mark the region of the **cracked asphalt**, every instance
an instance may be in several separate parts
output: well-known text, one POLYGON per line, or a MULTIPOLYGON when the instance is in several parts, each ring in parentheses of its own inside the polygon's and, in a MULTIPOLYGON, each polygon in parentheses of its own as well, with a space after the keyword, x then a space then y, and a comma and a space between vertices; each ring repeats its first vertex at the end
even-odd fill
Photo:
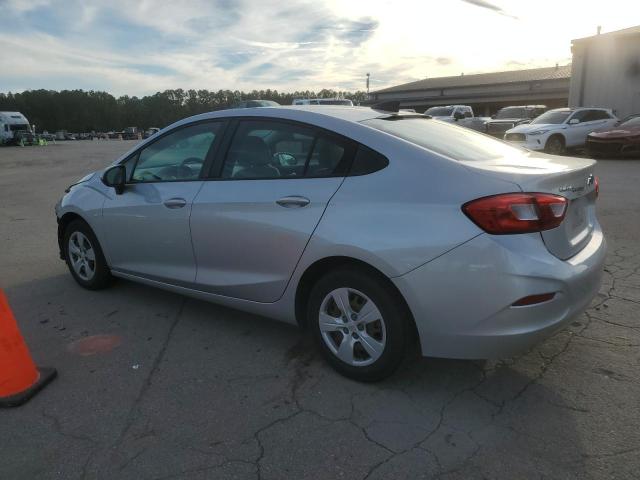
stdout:
POLYGON ((640 160, 600 161, 597 170, 602 185, 598 211, 610 246, 603 289, 586 313, 542 344, 516 358, 487 362, 410 358, 393 377, 379 384, 359 384, 336 375, 321 359, 307 339, 294 327, 121 280, 108 290, 89 293, 75 284, 57 255, 56 226, 52 207, 65 188, 87 172, 104 166, 134 143, 113 141, 59 143, 50 147, 0 148, 0 287, 4 288, 37 364, 58 368, 60 377, 23 407, 0 411, 0 479, 11 479, 523 479, 638 479, 640 460, 640 160), (119 340, 100 351, 81 351, 71 346, 95 335, 112 335, 119 340))

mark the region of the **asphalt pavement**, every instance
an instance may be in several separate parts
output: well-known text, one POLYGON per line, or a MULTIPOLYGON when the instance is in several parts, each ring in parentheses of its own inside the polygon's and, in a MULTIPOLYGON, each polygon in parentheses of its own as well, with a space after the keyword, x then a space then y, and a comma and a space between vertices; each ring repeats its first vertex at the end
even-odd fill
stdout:
POLYGON ((0 147, 0 286, 6 293, 37 364, 57 367, 60 377, 22 408, 0 410, 0 479, 432 479, 636 479, 640 465, 640 160, 602 160, 597 166, 602 188, 597 210, 610 246, 603 288, 587 312, 545 342, 517 358, 485 362, 411 358, 392 378, 377 384, 361 384, 342 378, 325 364, 305 336, 292 326, 120 280, 111 289, 95 292, 83 290, 73 280, 58 256, 53 206, 66 187, 90 171, 103 167, 136 142, 118 141, 78 141, 40 147, 0 147))

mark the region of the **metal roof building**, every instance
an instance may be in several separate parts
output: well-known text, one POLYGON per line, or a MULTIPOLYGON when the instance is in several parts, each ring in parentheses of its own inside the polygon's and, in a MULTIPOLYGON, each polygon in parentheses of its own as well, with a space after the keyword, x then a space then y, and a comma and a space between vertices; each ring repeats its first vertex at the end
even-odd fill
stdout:
POLYGON ((568 102, 571 73, 571 65, 531 69, 447 77, 429 78, 375 91, 370 94, 370 103, 394 100, 400 101, 402 108, 413 108, 420 112, 431 106, 459 104, 472 105, 476 114, 489 115, 506 105, 544 104, 551 108, 567 106, 568 102))
POLYGON ((569 106, 602 106, 612 108, 619 117, 623 118, 628 115, 640 113, 640 25, 622 30, 605 33, 572 41, 573 63, 573 74, 571 82, 569 106))

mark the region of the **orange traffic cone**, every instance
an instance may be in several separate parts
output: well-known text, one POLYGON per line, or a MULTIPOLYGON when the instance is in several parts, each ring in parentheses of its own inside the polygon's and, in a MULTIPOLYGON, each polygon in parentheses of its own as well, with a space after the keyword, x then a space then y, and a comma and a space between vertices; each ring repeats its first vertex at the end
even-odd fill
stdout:
POLYGON ((20 332, 4 292, 0 289, 0 407, 13 407, 21 405, 26 402, 54 378, 57 374, 56 370, 51 368, 36 368, 20 332))

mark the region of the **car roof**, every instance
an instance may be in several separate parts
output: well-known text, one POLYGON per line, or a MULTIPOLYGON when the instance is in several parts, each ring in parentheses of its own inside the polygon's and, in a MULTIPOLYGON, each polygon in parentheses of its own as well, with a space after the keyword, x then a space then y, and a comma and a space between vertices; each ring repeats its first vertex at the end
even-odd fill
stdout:
POLYGON ((444 105, 428 107, 431 108, 446 108, 465 107, 469 107, 468 105, 457 104, 453 105, 444 105))
POLYGON ((389 112, 373 109, 369 107, 353 106, 309 105, 289 105, 281 106, 221 110, 202 114, 179 121, 175 125, 201 120, 219 118, 248 117, 265 117, 280 118, 312 123, 317 120, 330 118, 350 122, 355 122, 394 115, 403 116, 416 114, 405 112, 389 112))
POLYGON ((511 105, 503 107, 502 108, 502 109, 507 108, 532 108, 530 109, 539 108, 546 108, 546 106, 544 105, 511 105))
POLYGON ((573 108, 563 107, 565 108, 560 108, 549 110, 549 112, 575 112, 585 110, 597 110, 604 111, 610 113, 612 112, 612 110, 608 108, 598 107, 577 107, 573 108))

